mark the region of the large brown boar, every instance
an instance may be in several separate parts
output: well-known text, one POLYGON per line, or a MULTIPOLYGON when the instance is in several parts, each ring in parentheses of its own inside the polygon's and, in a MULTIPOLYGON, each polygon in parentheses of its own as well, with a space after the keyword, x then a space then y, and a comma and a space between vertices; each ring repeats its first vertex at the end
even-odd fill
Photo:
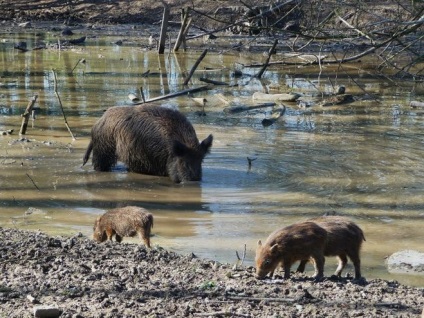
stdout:
MULTIPOLYGON (((360 258, 360 251, 362 243, 365 239, 363 232, 355 223, 344 217, 334 216, 325 216, 307 220, 317 224, 327 231, 327 243, 324 250, 324 256, 337 256, 339 260, 338 266, 335 272, 335 275, 340 277, 343 270, 347 263, 347 257, 349 257, 354 265, 355 273, 355 279, 361 279, 360 258)), ((303 272, 308 259, 301 260, 301 262, 297 270, 299 272, 303 272)))
POLYGON ((83 159, 83 165, 88 161, 91 151, 93 152, 92 162, 95 170, 100 171, 110 171, 118 160, 125 163, 129 171, 139 173, 162 176, 168 176, 176 183, 187 181, 199 181, 202 177, 202 161, 212 146, 213 136, 210 135, 200 143, 193 127, 186 117, 177 110, 151 105, 141 105, 143 106, 123 107, 118 106, 109 108, 95 124, 92 129, 90 142, 83 159))
POLYGON ((117 242, 121 242, 123 237, 133 237, 138 234, 139 238, 143 241, 147 247, 150 247, 150 234, 153 227, 153 216, 144 208, 133 206, 128 206, 126 207, 113 209, 108 211, 100 217, 96 219, 93 229, 93 239, 99 242, 103 242, 107 240, 111 240, 114 235, 117 242))
POLYGON ((312 258, 315 265, 315 278, 319 279, 323 277, 323 273, 325 260, 324 253, 324 248, 326 244, 327 234, 324 229, 313 222, 301 222, 277 230, 271 233, 263 245, 258 241, 255 260, 256 264, 256 278, 264 278, 269 272, 272 277, 273 272, 278 266, 282 266, 284 270, 284 278, 289 278, 291 265, 297 261, 312 258))

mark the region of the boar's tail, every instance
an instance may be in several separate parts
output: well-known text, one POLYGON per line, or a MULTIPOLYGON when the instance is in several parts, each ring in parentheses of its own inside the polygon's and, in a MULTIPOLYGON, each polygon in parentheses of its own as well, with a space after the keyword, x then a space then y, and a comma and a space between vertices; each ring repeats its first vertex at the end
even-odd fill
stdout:
POLYGON ((88 160, 92 151, 93 147, 93 142, 91 139, 90 142, 85 153, 83 158, 83 162, 82 166, 84 166, 88 160))

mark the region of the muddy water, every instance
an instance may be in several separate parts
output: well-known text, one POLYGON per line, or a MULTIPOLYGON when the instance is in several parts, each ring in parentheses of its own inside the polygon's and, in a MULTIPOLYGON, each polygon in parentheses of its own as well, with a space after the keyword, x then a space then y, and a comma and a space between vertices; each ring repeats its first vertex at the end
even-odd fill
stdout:
MULTIPOLYGON (((137 43, 128 42, 121 46, 110 44, 118 38, 89 38, 85 45, 66 51, 44 50, 22 53, 13 49, 13 43, 24 39, 30 47, 40 40, 55 42, 53 35, 18 34, 4 36, 0 48, 0 130, 15 129, 12 135, 0 136, 0 226, 44 231, 53 235, 91 234, 94 219, 108 209, 129 204, 147 207, 155 216, 153 244, 180 252, 231 263, 236 261, 236 250, 241 256, 246 245, 245 263, 252 265, 257 239, 264 239, 276 228, 328 212, 349 216, 363 228, 367 239, 363 249, 363 275, 368 278, 396 279, 405 284, 424 286, 424 279, 416 276, 389 274, 384 266, 385 257, 398 250, 415 249, 423 252, 424 182, 423 112, 409 107, 409 100, 423 99, 423 86, 405 83, 405 87, 393 87, 390 83, 368 76, 366 62, 346 65, 343 71, 325 66, 319 78, 317 68, 272 66, 265 74, 263 82, 246 76, 237 79, 231 76, 231 69, 238 63, 244 64, 263 60, 263 56, 243 53, 208 54, 189 86, 204 85, 198 80, 200 76, 239 85, 231 88, 220 86, 194 96, 206 98, 206 116, 199 115, 202 109, 189 95, 166 100, 156 104, 179 109, 189 117, 201 140, 212 132, 214 136, 213 150, 205 160, 203 182, 175 185, 166 178, 127 173, 121 164, 111 173, 95 173, 90 165, 81 168, 82 157, 89 140, 90 127, 108 106, 131 104, 127 94, 138 94, 141 86, 147 99, 180 90, 182 81, 200 53, 157 56, 137 43), (286 92, 289 88, 310 98, 319 91, 329 91, 333 84, 343 84, 360 99, 349 105, 300 109, 293 103, 286 103, 287 111, 283 118, 270 127, 263 127, 260 121, 271 113, 270 108, 237 114, 226 114, 222 109, 228 106, 217 95, 221 94, 234 105, 251 103, 252 92, 278 87, 274 92, 286 92), (36 94, 40 109, 22 139, 18 135, 22 114, 29 99, 36 94), (70 138, 54 89, 53 69, 57 75, 56 85, 69 125, 77 140, 70 138), (375 98, 366 98, 356 83, 375 98), (255 159, 249 169, 247 157, 255 159), (149 70, 148 78, 140 75, 149 70), (76 63, 83 58, 85 63, 76 63)), ((335 268, 335 259, 327 258, 326 273, 330 274, 335 268)), ((253 74, 258 70, 244 68, 244 73, 253 74)))

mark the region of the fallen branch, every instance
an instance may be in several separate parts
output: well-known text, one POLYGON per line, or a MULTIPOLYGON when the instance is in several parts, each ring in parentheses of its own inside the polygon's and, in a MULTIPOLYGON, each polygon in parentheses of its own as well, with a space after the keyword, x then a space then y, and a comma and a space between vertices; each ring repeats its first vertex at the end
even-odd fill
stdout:
POLYGON ((225 298, 232 300, 243 301, 265 302, 273 302, 290 303, 294 303, 299 300, 292 298, 278 298, 258 297, 253 297, 233 296, 226 296, 225 298))
POLYGON ((208 50, 206 48, 201 55, 199 57, 191 69, 188 75, 185 79, 183 85, 187 85, 189 81, 196 69, 207 53, 208 50))
POLYGON ((260 92, 256 92, 251 96, 254 101, 258 100, 263 101, 286 101, 291 102, 289 101, 294 101, 300 97, 300 94, 294 93, 286 93, 272 94, 268 94, 260 92))
POLYGON ((39 187, 38 187, 34 181, 28 174, 27 172, 26 175, 31 181, 37 190, 40 191, 39 187))
POLYGON ((224 108, 224 112, 227 113, 238 113, 246 111, 248 111, 256 109, 268 107, 272 107, 276 105, 276 103, 266 103, 262 104, 249 106, 242 105, 244 106, 236 106, 224 108))
POLYGON ((217 81, 201 77, 200 79, 199 77, 199 80, 204 82, 207 83, 217 85, 221 85, 225 86, 226 85, 228 86, 229 84, 225 82, 217 81))
POLYGON ((27 106, 25 111, 23 115, 21 116, 23 117, 19 134, 22 135, 26 133, 26 131, 28 124, 29 118, 32 111, 34 105, 38 97, 38 95, 35 95, 32 99, 27 106))
POLYGON ((164 7, 163 17, 162 21, 160 37, 158 49, 158 53, 161 54, 163 54, 165 49, 166 33, 167 33, 168 22, 170 10, 168 5, 165 1, 161 0, 162 3, 164 7))
POLYGON ((53 71, 54 83, 54 91, 59 103, 63 116, 65 124, 73 140, 76 140, 67 121, 67 120, 63 107, 60 97, 57 91, 57 80, 56 73, 53 68, 52 73, 53 71))
POLYGON ((272 54, 274 54, 275 50, 276 47, 278 43, 278 39, 275 39, 273 45, 269 51, 268 54, 266 61, 262 68, 255 76, 257 78, 261 78, 262 76, 269 64, 270 59, 272 54))
POLYGON ((262 125, 265 127, 272 125, 275 122, 282 116, 283 116, 286 110, 286 108, 283 104, 283 106, 274 111, 270 118, 266 118, 262 120, 262 125))
POLYGON ((157 97, 150 99, 135 104, 133 105, 138 105, 146 103, 148 103, 161 100, 179 96, 182 95, 190 93, 192 93, 209 89, 209 85, 206 85, 202 86, 188 89, 184 89, 184 90, 157 97))

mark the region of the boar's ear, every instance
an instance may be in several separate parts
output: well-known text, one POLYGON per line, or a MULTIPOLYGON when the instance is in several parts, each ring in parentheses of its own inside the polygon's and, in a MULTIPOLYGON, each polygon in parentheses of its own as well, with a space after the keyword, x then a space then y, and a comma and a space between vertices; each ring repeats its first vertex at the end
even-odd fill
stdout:
POLYGON ((257 244, 258 246, 262 246, 262 244, 261 240, 258 240, 257 244))
POLYGON ((212 147, 213 137, 211 133, 209 136, 200 143, 200 146, 202 150, 205 154, 209 152, 211 145, 212 147))
POLYGON ((271 246, 270 250, 271 254, 273 254, 277 252, 278 245, 277 244, 273 244, 275 245, 271 246))
POLYGON ((188 150, 187 146, 180 142, 174 139, 172 149, 174 155, 177 156, 181 157, 187 154, 188 150))

